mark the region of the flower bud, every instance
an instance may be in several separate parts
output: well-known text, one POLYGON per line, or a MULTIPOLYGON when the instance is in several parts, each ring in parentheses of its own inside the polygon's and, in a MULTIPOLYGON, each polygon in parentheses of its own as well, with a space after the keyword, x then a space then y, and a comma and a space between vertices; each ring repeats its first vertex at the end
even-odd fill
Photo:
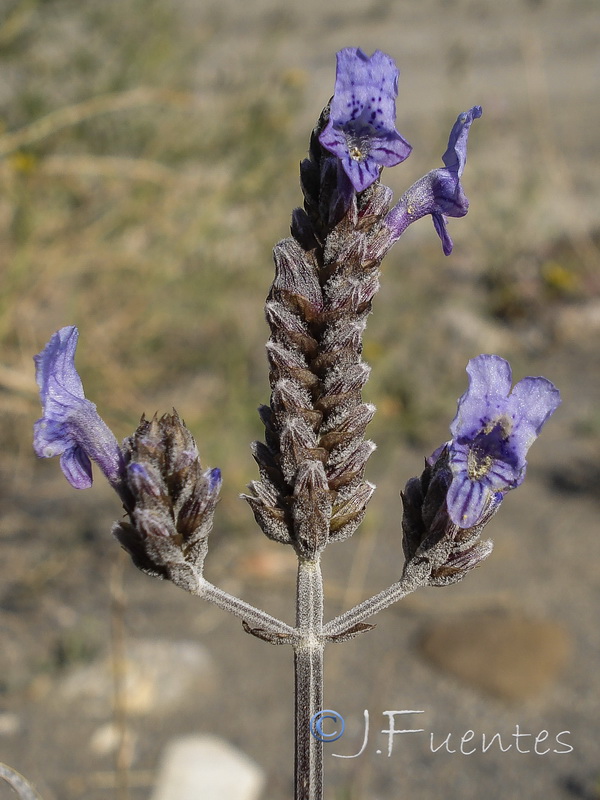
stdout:
POLYGON ((130 554, 136 566, 143 571, 158 577, 169 579, 189 591, 194 591, 202 574, 203 564, 207 549, 207 541, 221 484, 220 470, 214 469, 203 471, 194 438, 175 412, 153 420, 142 419, 136 433, 124 443, 127 499, 124 505, 130 521, 117 523, 113 530, 115 536, 130 554))

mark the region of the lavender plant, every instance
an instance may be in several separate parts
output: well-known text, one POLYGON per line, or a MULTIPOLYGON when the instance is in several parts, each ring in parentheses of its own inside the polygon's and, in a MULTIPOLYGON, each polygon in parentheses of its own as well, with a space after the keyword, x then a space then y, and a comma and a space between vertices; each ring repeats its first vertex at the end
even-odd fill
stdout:
POLYGON ((513 387, 509 363, 496 355, 479 355, 468 363, 469 384, 450 427, 451 438, 426 459, 423 474, 408 481, 403 493, 402 545, 406 562, 396 583, 325 624, 320 556, 327 545, 349 538, 360 525, 375 488, 363 475, 374 445, 364 434, 376 408, 361 399, 370 369, 362 360, 362 337, 378 285, 381 261, 410 223, 430 214, 446 255, 453 251, 446 218, 465 216, 469 205, 461 184, 471 123, 482 115, 478 105, 457 116, 441 166, 421 178, 392 206, 392 191, 380 182, 381 169, 402 163, 412 149, 395 128, 398 71, 392 59, 378 50, 369 58, 360 49, 347 48, 338 52, 335 91, 311 135, 308 156, 299 167, 304 206, 292 212, 291 236, 274 246, 275 277, 264 308, 271 335, 267 343, 271 397, 259 411, 265 430, 264 441, 252 444, 260 475, 244 496, 265 536, 294 550, 298 560, 296 618, 293 627, 211 584, 204 575, 203 566, 221 484, 220 470, 202 468, 195 439, 176 413, 142 419, 135 433, 120 445, 85 395, 74 362, 78 333, 74 326, 59 329, 35 360, 44 416, 35 425, 34 447, 39 457, 59 456, 64 475, 76 489, 90 487, 94 461, 119 496, 128 519, 116 523, 112 532, 140 570, 171 582, 241 618, 245 631, 269 643, 293 647, 295 668, 295 800, 320 800, 323 786, 322 742, 310 732, 310 721, 323 705, 323 656, 325 644, 345 641, 373 627, 364 621, 419 587, 448 585, 459 581, 491 553, 492 543, 480 539, 483 528, 499 508, 506 493, 524 481, 527 450, 560 402, 558 390, 545 378, 524 378, 513 387))

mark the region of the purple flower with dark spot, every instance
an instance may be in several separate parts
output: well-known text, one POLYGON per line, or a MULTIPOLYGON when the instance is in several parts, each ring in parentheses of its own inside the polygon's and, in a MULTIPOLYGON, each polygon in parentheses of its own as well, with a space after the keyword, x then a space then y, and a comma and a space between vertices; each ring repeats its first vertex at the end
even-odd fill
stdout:
POLYGON ((340 159, 341 164, 356 192, 361 192, 378 179, 381 168, 395 166, 408 157, 412 148, 400 135, 395 128, 396 111, 395 100, 397 96, 399 72, 392 58, 377 49, 370 58, 360 48, 345 48, 337 53, 337 68, 334 95, 331 101, 329 121, 319 137, 321 145, 340 159))
POLYGON ((34 425, 34 450, 39 457, 49 457, 60 455, 60 462, 63 473, 73 487, 79 489, 88 488, 92 483, 92 473, 91 460, 95 461, 114 488, 120 492, 123 472, 123 460, 121 450, 113 434, 97 413, 95 405, 85 398, 82 383, 74 364, 74 359, 78 336, 77 327, 69 326, 61 329, 54 334, 42 352, 34 357, 37 378, 44 415, 34 425))
POLYGON ((468 133, 473 120, 482 116, 481 106, 476 106, 459 115, 451 131, 447 149, 442 158, 445 166, 430 172, 418 180, 401 198, 397 205, 390 211, 385 220, 385 224, 391 229, 394 242, 411 223, 431 213, 435 228, 442 242, 444 255, 448 255, 452 252, 453 243, 447 231, 446 217, 461 217, 467 214, 469 203, 460 181, 466 161, 468 133))
POLYGON ((561 402, 559 392, 551 382, 541 377, 527 377, 518 382, 511 391, 512 377, 510 365, 506 360, 494 355, 480 355, 469 362, 467 369, 469 376, 469 389, 459 400, 457 414, 450 427, 453 438, 449 445, 449 464, 453 477, 447 496, 447 505, 450 517, 454 523, 462 528, 470 528, 478 523, 490 503, 499 500, 497 496, 519 486, 525 477, 527 451, 539 434, 542 427, 561 402))

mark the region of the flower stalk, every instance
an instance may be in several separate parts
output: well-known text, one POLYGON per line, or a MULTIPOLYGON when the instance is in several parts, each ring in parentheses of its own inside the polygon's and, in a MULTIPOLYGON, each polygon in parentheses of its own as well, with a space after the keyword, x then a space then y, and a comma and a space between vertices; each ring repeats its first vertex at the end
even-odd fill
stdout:
POLYGON ((295 763, 294 776, 296 800, 312 797, 318 798, 322 796, 323 786, 323 742, 311 735, 309 722, 315 714, 323 708, 323 672, 324 642, 322 634, 323 626, 323 583, 319 559, 311 560, 299 559, 297 578, 296 625, 298 640, 294 647, 295 693, 295 763))

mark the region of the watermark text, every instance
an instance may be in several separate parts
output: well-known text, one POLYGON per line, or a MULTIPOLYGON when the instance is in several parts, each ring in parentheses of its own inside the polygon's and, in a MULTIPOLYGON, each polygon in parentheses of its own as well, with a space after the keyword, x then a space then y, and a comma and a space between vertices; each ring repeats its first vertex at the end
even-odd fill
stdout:
MULTIPOLYGON (((424 735, 428 738, 430 752, 434 754, 439 753, 460 754, 466 756, 495 750, 504 753, 511 751, 522 754, 533 754, 539 756, 554 754, 560 755, 571 753, 574 748, 569 742, 570 730, 564 730, 554 734, 545 729, 537 732, 522 731, 520 724, 515 724, 514 730, 507 732, 479 733, 471 729, 466 730, 462 733, 451 732, 444 734, 432 732, 423 727, 406 727, 407 717, 424 714, 424 710, 387 710, 382 712, 386 725, 373 736, 382 736, 382 748, 374 751, 378 755, 384 752, 391 758, 395 746, 399 746, 403 737, 410 735, 424 735)), ((318 712, 311 717, 309 722, 311 734, 320 741, 330 743, 341 740, 347 727, 344 718, 338 711, 327 709, 318 712)), ((371 736, 369 711, 365 709, 363 713, 363 726, 362 741, 358 750, 350 754, 330 753, 332 757, 350 759, 359 757, 367 750, 371 736)), ((417 718, 416 723, 422 722, 422 718, 417 718)))

